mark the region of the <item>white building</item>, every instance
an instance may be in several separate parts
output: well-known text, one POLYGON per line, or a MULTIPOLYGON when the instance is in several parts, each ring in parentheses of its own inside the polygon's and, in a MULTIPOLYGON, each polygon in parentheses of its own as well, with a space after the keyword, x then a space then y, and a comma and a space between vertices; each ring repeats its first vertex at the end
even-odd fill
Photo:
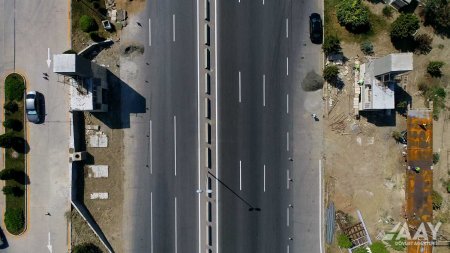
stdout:
POLYGON ((96 65, 85 59, 81 56, 74 54, 61 54, 57 55, 54 55, 54 61, 53 72, 69 77, 67 81, 70 85, 70 111, 81 111, 104 112, 108 111, 108 106, 106 102, 108 87, 106 69, 96 65))
POLYGON ((359 111, 384 110, 395 109, 395 91, 396 81, 395 77, 400 74, 402 74, 413 69, 413 53, 398 53, 388 55, 381 58, 372 59, 368 62, 361 65, 359 76, 359 88, 357 92, 359 91, 359 111))

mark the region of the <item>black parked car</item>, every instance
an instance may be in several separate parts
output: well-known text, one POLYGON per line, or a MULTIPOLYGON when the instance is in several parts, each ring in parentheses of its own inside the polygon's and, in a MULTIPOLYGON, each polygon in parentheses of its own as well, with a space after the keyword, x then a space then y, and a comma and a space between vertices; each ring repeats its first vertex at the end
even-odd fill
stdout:
POLYGON ((320 14, 316 13, 312 13, 309 18, 310 23, 309 21, 310 38, 313 43, 317 44, 321 44, 323 39, 323 29, 322 20, 320 14))

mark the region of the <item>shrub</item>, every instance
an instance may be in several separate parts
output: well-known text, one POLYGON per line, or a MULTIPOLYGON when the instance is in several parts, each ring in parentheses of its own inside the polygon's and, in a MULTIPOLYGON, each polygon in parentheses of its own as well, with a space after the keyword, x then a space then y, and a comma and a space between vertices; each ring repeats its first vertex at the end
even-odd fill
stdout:
POLYGON ((368 252, 365 247, 358 247, 360 248, 356 248, 356 249, 351 252, 353 253, 368 253, 368 252))
POLYGON ((436 191, 434 189, 432 192, 432 202, 433 210, 439 210, 441 208, 443 200, 442 196, 436 191))
POLYGON ((383 6, 382 13, 384 16, 389 18, 392 17, 393 11, 391 6, 387 5, 386 4, 384 8, 383 6))
POLYGON ((81 17, 79 21, 80 23, 80 27, 83 32, 87 32, 87 33, 98 30, 98 26, 94 18, 91 17, 86 15, 81 16, 81 17))
POLYGON ((308 91, 315 91, 323 88, 324 80, 320 75, 313 71, 309 71, 311 72, 308 72, 304 79, 302 83, 302 86, 303 90, 308 91))
POLYGON ((20 197, 23 196, 24 192, 20 187, 16 186, 4 186, 2 190, 5 195, 12 195, 16 197, 20 197))
POLYGON ((450 180, 447 181, 447 187, 446 185, 447 191, 447 193, 450 193, 450 180))
POLYGON ((322 46, 322 48, 326 56, 327 55, 334 54, 342 52, 341 51, 340 41, 339 38, 336 36, 333 35, 325 37, 324 42, 322 46))
POLYGON ((450 2, 446 0, 425 0, 424 3, 424 10, 425 24, 430 25, 434 28, 436 32, 448 36, 450 35, 450 2))
POLYGON ((12 101, 7 101, 4 106, 4 109, 9 112, 14 113, 18 110, 18 106, 16 102, 12 101))
POLYGON ((17 208, 7 208, 5 212, 4 219, 5 224, 8 231, 11 233, 16 235, 23 231, 24 225, 24 215, 22 210, 17 208))
POLYGON ((389 253, 389 251, 387 250, 385 245, 381 242, 375 242, 369 247, 372 253, 389 253))
POLYGON ((433 164, 437 164, 439 162, 440 158, 440 154, 438 153, 433 153, 433 164))
POLYGON ((17 172, 13 169, 4 169, 0 171, 0 179, 3 180, 8 180, 13 179, 16 173, 17 172))
POLYGON ((427 72, 433 77, 441 77, 442 75, 441 69, 444 65, 444 62, 440 61, 430 61, 427 67, 427 72))
POLYGON ((338 246, 342 248, 350 248, 352 247, 352 243, 347 235, 343 234, 339 234, 337 240, 338 238, 338 246))
POLYGON ((0 147, 7 148, 11 148, 13 144, 13 140, 14 138, 12 134, 10 133, 7 133, 0 135, 0 147))
POLYGON ((85 243, 77 245, 72 249, 72 253, 102 253, 102 251, 95 245, 91 243, 85 243))
POLYGON ((360 47, 361 51, 366 55, 372 55, 374 53, 373 49, 373 45, 370 41, 366 41, 362 43, 361 42, 360 47))
POLYGON ((433 39, 430 35, 426 34, 420 34, 415 36, 416 52, 417 53, 423 54, 427 54, 431 51, 432 47, 431 45, 433 40, 433 39))
POLYGON ((337 11, 336 13, 338 21, 341 25, 346 27, 346 29, 352 32, 358 33, 367 31, 370 27, 369 16, 369 12, 366 6, 362 4, 361 0, 343 0, 337 7, 337 11))
POLYGON ((323 76, 324 80, 325 80, 330 83, 335 83, 338 77, 339 70, 337 66, 333 65, 326 65, 323 71, 323 76))
POLYGON ((400 40, 411 39, 419 27, 419 19, 413 14, 405 14, 403 13, 392 23, 391 28, 390 35, 393 40, 400 40))
POLYGON ((23 125, 21 121, 20 120, 12 119, 7 119, 3 122, 3 126, 8 129, 13 129, 15 131, 21 131, 23 127, 23 125))
POLYGON ((22 100, 25 89, 25 86, 23 78, 18 74, 14 73, 7 76, 5 82, 5 92, 6 100, 14 100, 18 101, 22 100))

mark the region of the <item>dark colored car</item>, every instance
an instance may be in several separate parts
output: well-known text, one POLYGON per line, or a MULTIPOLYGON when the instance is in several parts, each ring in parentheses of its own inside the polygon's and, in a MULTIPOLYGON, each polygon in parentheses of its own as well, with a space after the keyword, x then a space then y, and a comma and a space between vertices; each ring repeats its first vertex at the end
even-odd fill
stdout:
POLYGON ((39 93, 35 91, 31 91, 26 94, 25 104, 27 120, 33 123, 40 123, 42 118, 41 101, 40 97, 41 97, 39 93))
POLYGON ((320 14, 316 13, 312 13, 309 18, 310 23, 309 21, 310 38, 312 42, 317 44, 321 44, 323 39, 323 29, 322 20, 320 14))

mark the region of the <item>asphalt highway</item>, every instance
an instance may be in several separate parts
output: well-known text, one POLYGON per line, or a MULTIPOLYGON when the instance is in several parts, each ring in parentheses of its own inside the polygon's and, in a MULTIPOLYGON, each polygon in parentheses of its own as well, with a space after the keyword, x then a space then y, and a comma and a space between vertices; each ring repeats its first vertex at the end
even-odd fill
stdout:
POLYGON ((228 187, 219 187, 219 252, 313 252, 320 252, 320 215, 319 200, 320 196, 318 162, 319 158, 314 150, 312 136, 321 137, 320 128, 311 121, 310 113, 320 113, 321 97, 316 94, 307 94, 298 88, 307 71, 314 70, 320 73, 321 54, 319 46, 310 43, 307 30, 308 17, 311 12, 322 12, 314 1, 295 3, 288 1, 236 1, 219 1, 218 59, 219 63, 218 105, 219 109, 219 178, 228 187), (304 103, 310 97, 316 99, 309 104, 304 103), (230 189, 236 192, 239 197, 234 194, 230 189))

